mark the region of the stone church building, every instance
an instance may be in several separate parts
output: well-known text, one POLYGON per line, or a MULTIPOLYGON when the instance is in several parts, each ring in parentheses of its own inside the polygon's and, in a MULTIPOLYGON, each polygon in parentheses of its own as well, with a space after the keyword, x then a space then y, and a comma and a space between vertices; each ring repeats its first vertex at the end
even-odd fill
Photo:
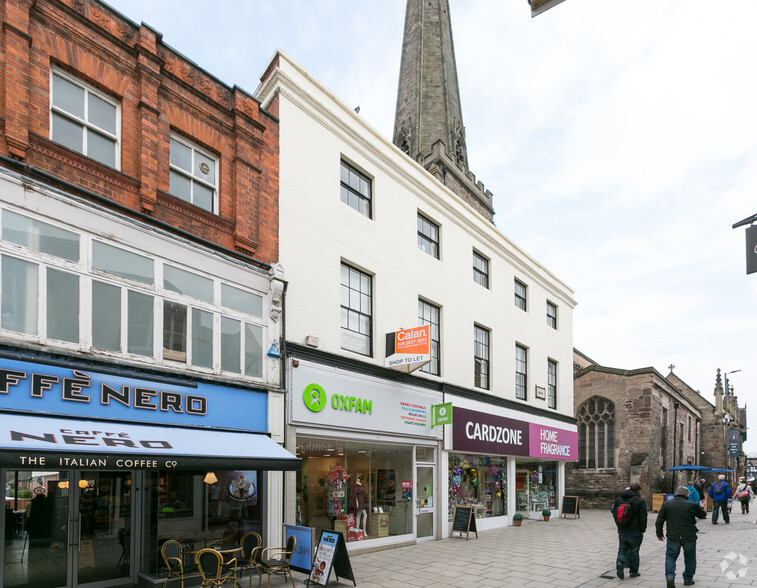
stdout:
MULTIPOLYGON (((731 389, 724 392, 719 369, 717 373, 713 403, 687 384, 671 371, 666 377, 652 367, 625 370, 599 365, 581 352, 574 350, 574 399, 579 439, 578 462, 569 464, 566 474, 566 494, 578 496, 584 506, 600 508, 609 507, 619 492, 635 481, 642 486, 642 496, 650 506, 652 493, 670 493, 678 485, 692 478, 696 474, 686 471, 668 471, 670 467, 687 464, 719 468, 743 469, 743 458, 727 458, 729 430, 737 430, 739 451, 746 434, 744 410, 738 408, 738 402, 731 389)), ((708 483, 713 482, 714 474, 703 474, 708 483)))

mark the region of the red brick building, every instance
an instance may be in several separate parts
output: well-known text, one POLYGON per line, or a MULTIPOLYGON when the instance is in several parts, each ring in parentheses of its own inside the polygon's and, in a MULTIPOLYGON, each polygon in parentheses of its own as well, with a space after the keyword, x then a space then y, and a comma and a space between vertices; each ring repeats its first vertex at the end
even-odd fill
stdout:
POLYGON ((12 0, 2 3, 3 32, 0 47, 0 91, 1 153, 120 205, 215 244, 267 263, 277 261, 278 195, 278 121, 260 108, 258 102, 241 88, 227 86, 162 42, 162 35, 146 25, 137 26, 102 3, 84 0, 40 1, 12 0), (171 188, 171 137, 184 141, 217 162, 216 178, 207 178, 206 185, 215 192, 208 203, 192 206, 191 199, 171 188), (72 85, 96 96, 102 111, 115 106, 117 120, 85 120, 65 110, 66 104, 49 106, 57 85, 63 101, 72 85), (100 157, 86 157, 92 146, 85 136, 83 145, 75 145, 63 126, 74 119, 102 144, 100 157), (111 142, 116 150, 104 153, 111 142))
POLYGON ((284 449, 284 395, 280 355, 284 284, 278 262, 278 120, 241 87, 229 87, 164 43, 161 34, 144 24, 138 25, 95 0, 8 0, 0 3, 0 328, 0 479, 5 486, 6 506, 0 517, 6 536, 0 548, 0 587, 156 584, 168 575, 162 552, 170 538, 191 551, 221 541, 238 543, 244 533, 259 532, 266 545, 283 544, 283 471, 298 469, 298 460, 284 449))

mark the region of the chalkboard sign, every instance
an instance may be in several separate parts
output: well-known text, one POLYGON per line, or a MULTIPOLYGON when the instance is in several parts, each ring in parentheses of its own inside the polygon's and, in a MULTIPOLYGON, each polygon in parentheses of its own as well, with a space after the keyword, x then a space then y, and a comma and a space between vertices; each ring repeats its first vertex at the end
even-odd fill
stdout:
POLYGON ((322 530, 313 562, 309 578, 305 581, 306 585, 315 584, 327 587, 332 568, 338 582, 340 577, 353 580, 353 585, 356 585, 343 534, 338 532, 322 530))
POLYGON ((478 538, 476 525, 475 510, 473 506, 454 506, 452 528, 450 534, 450 538, 454 532, 460 533, 460 537, 464 532, 467 540, 471 532, 476 532, 476 538, 478 538))
POLYGON ((579 501, 578 496, 563 496, 561 510, 561 518, 565 518, 567 514, 568 515, 572 515, 576 518, 580 518, 579 501))

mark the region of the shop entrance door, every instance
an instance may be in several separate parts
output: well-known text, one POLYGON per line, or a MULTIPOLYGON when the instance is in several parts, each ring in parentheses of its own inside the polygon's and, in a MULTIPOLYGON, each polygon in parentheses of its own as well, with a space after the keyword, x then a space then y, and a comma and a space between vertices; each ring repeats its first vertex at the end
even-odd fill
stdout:
POLYGON ((130 545, 132 523, 131 472, 61 471, 5 471, 6 497, 10 492, 14 506, 5 511, 6 519, 12 516, 11 540, 4 544, 3 588, 45 588, 78 587, 104 588, 128 583, 132 576, 130 545))
POLYGON ((434 490, 435 470, 435 466, 431 465, 417 465, 416 470, 416 537, 419 539, 435 537, 435 494, 434 490))

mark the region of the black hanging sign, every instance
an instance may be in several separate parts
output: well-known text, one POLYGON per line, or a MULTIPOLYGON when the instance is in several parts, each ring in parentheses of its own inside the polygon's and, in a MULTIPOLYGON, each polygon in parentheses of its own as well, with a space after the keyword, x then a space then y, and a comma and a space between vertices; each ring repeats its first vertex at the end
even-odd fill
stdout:
POLYGON ((464 532, 467 540, 469 537, 470 532, 476 532, 476 538, 478 538, 476 525, 475 510, 473 506, 454 506, 452 528, 450 534, 450 538, 454 532, 460 533, 461 538, 464 532))
POLYGON ((357 586, 342 533, 328 530, 322 530, 318 544, 309 578, 305 582, 306 586, 312 584, 323 586, 327 586, 332 568, 337 581, 342 577, 353 581, 353 585, 357 586))
POLYGON ((751 274, 757 272, 757 225, 752 225, 747 228, 745 232, 746 234, 746 254, 747 274, 751 274))

